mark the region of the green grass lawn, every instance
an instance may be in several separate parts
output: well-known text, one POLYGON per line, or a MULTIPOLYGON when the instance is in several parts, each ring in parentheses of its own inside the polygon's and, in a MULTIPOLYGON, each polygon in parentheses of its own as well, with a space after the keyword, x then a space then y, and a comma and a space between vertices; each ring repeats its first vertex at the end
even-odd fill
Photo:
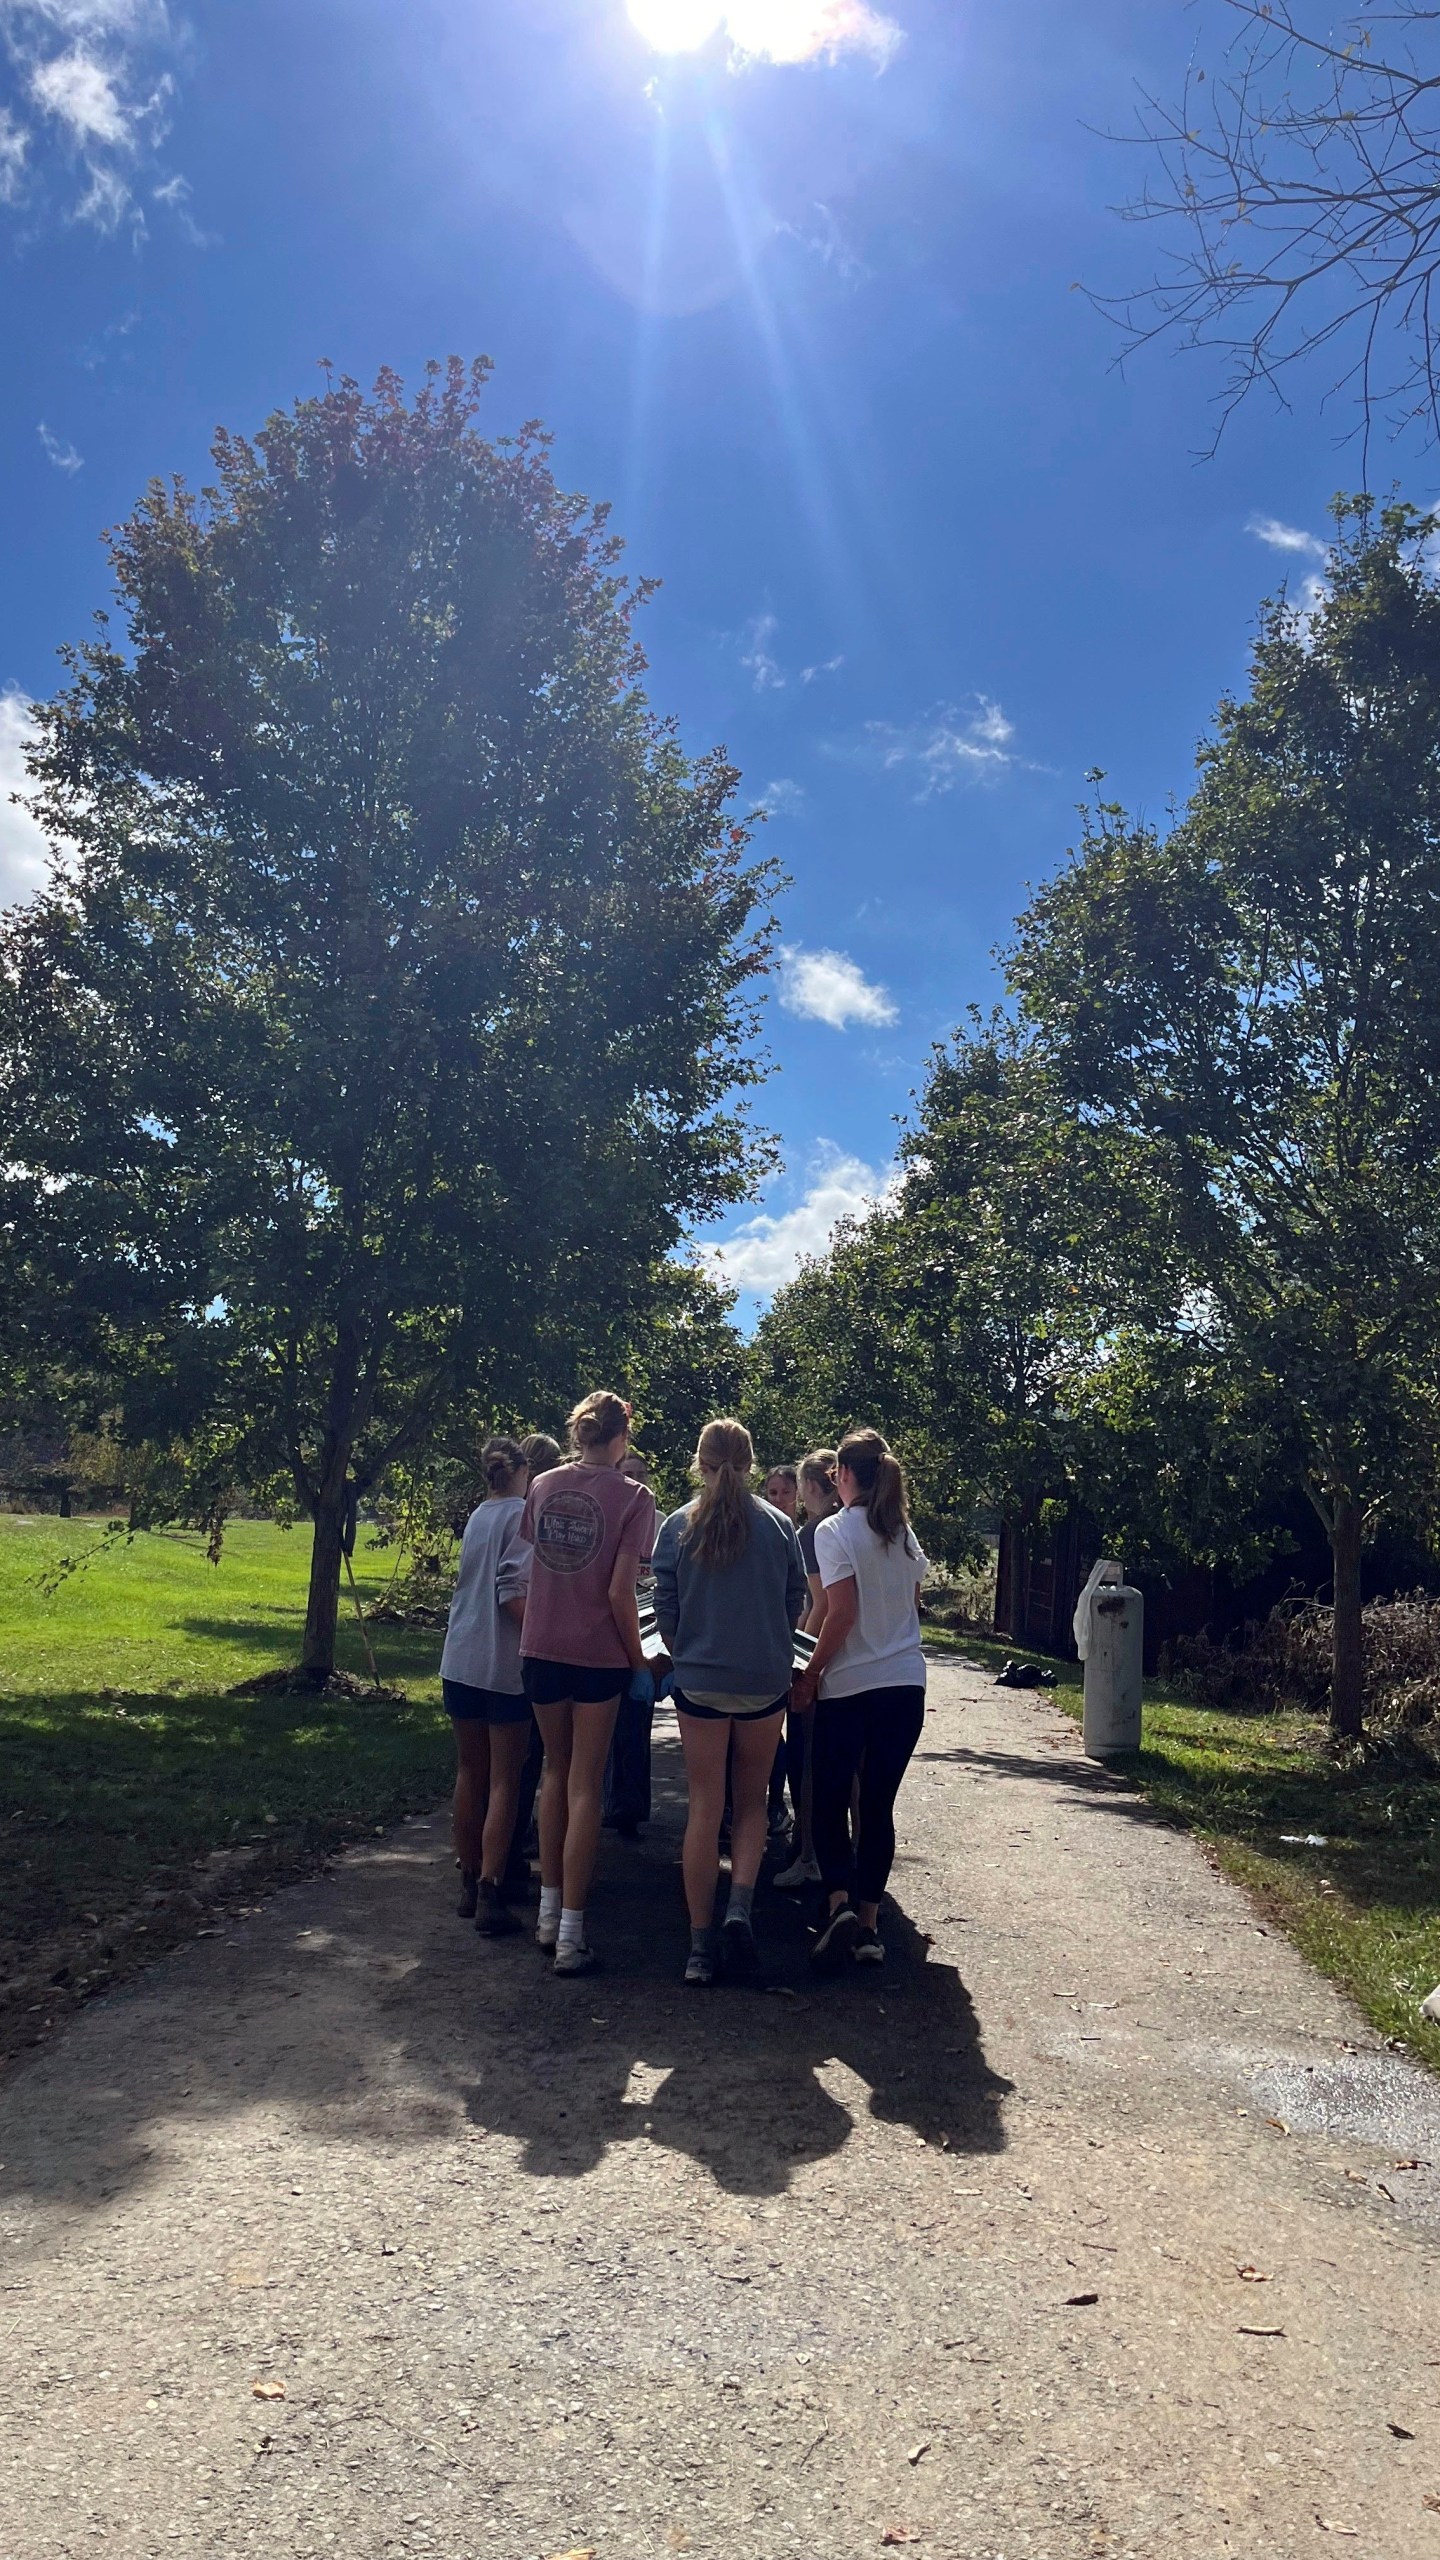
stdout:
MULTIPOLYGON (((1418 1775, 1376 1756, 1355 1770, 1337 1769, 1326 1755, 1323 1723, 1291 1712, 1224 1713, 1187 1704, 1155 1682, 1147 1683, 1141 1752, 1121 1764, 1157 1806, 1212 1844, 1225 1871, 1248 1889, 1309 1958, 1353 1997, 1376 2027, 1440 2070, 1440 2029, 1418 2019, 1417 2004, 1440 1980, 1440 1777, 1418 1775), (1322 1850, 1285 1841, 1285 1834, 1323 1838, 1322 1850)), ((1014 1647, 926 1628, 926 1642, 997 1667, 1014 1647)), ((1078 1720, 1081 1710, 1080 1666, 1056 1660, 1059 1685, 1051 1694, 1061 1711, 1078 1720)))
MULTIPOLYGON (((230 1524, 219 1564, 209 1563, 203 1535, 166 1531, 107 1541, 103 1524, 0 1514, 0 1958, 15 1963, 92 1915, 102 1924, 152 1890, 188 1883, 198 1860, 219 1847, 263 1842, 281 1864, 433 1803, 448 1786, 452 1746, 438 1691, 439 1633, 377 1627, 373 1638, 382 1678, 404 1686, 408 1703, 229 1696, 235 1684, 298 1658, 308 1570, 310 1533, 251 1521, 230 1524), (54 1579, 63 1558, 79 1568, 54 1579)), ((376 1596, 389 1578, 391 1557, 361 1550, 354 1561, 362 1596, 376 1596)), ((363 1675, 366 1667, 352 1607, 342 1596, 340 1664, 363 1675)))

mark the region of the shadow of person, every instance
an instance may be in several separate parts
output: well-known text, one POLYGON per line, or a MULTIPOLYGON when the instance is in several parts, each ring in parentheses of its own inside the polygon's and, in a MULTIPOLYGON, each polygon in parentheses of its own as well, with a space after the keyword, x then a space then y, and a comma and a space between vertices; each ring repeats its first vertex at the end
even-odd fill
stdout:
POLYGON ((817 1982, 798 1903, 762 1884, 756 1914, 767 1973, 765 1987, 694 1992, 680 1981, 689 1936, 679 1871, 678 1741, 660 1732, 656 1742, 657 1818, 641 1844, 608 1841, 594 1919, 607 1970, 578 1980, 557 1979, 526 1934, 486 1944, 457 1922, 444 1817, 415 1819, 327 1876, 287 1890, 248 1927, 226 1919, 221 1944, 185 1949, 98 2004, 0 2093, 6 2164, 0 2194, 65 2200, 84 2210, 165 2175, 170 2129, 185 2123, 198 2132, 256 2107, 279 2108, 309 2136, 393 2156, 481 2131, 514 2143, 513 2170, 522 2178, 579 2180, 619 2144, 650 2142, 688 2158, 722 2190, 741 2197, 780 2196, 803 2168, 838 2154, 868 2117, 955 2152, 1000 2149, 1007 2084, 988 2069, 970 1996, 952 1965, 939 1963, 898 1902, 889 1906, 886 1967, 817 1982))
POLYGON ((933 1960, 928 1940, 894 1899, 887 1902, 885 1967, 816 1978, 802 1900, 761 1885, 755 1918, 765 1969, 763 1986, 688 1990, 679 1980, 688 1935, 675 1858, 675 1750, 657 1737, 656 1806, 670 1814, 641 1846, 607 1849, 601 1934, 607 1971, 578 1981, 537 1982, 500 2060, 466 2091, 471 2122, 521 2142, 521 2168, 536 2177, 582 2177, 615 2144, 643 2139, 687 2156, 731 2194, 759 2197, 783 2194, 800 2169, 839 2152, 866 2118, 899 2126, 947 2152, 994 2152, 1005 2146, 1002 2105, 1011 2085, 989 2068, 972 1999, 954 1966, 933 1960))

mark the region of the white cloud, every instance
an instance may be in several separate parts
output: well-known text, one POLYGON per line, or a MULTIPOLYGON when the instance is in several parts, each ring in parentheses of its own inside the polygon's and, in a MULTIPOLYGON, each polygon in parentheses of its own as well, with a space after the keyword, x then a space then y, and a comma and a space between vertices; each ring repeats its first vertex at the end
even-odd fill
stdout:
POLYGON ((38 64, 31 75, 30 88, 36 102, 68 128, 77 141, 129 148, 131 137, 130 124, 111 73, 91 54, 78 46, 38 64))
POLYGON ((24 180, 29 138, 7 109, 0 108, 0 204, 11 203, 18 199, 24 180))
POLYGON ((797 818, 804 813, 807 796, 803 787, 793 780, 782 778, 767 784, 759 796, 757 806, 777 819, 797 818))
POLYGON ((870 983, 849 956, 830 949, 810 950, 790 945, 781 952, 781 1003, 786 1010, 801 1017, 818 1020, 842 1031, 853 1021, 878 1026, 896 1022, 899 1011, 884 988, 870 983))
POLYGON ((41 830, 29 812, 14 805, 11 794, 31 787, 22 756, 30 728, 28 700, 17 688, 0 691, 0 907, 6 907, 32 895, 43 883, 47 875, 46 845, 41 830))
POLYGON ((806 685, 810 685, 822 677, 839 671, 845 664, 844 654, 839 654, 824 662, 806 667, 801 672, 801 682, 806 685))
POLYGON ((824 58, 833 61, 846 54, 860 54, 884 70, 903 40, 898 25, 862 0, 729 0, 724 23, 736 54, 775 63, 799 63, 824 58))
MULTIPOLYGON (((1329 550, 1325 541, 1303 529, 1291 526, 1272 516, 1255 515, 1250 518, 1246 529, 1270 548, 1291 559, 1323 564, 1328 560, 1329 550)), ((1321 575, 1313 568, 1300 581, 1300 610, 1306 621, 1324 601, 1328 591, 1321 575)))
POLYGON ((28 131, 12 114, 0 115, 0 202, 19 200, 22 190, 43 207, 61 177, 80 181, 68 209, 71 218, 110 233, 128 215, 139 232, 144 228, 132 186, 137 171, 163 136, 173 83, 158 59, 175 41, 164 0, 0 0, 0 37, 33 113, 28 131))
POLYGON ((766 612, 757 616, 747 628, 746 645, 741 654, 741 663, 751 675, 754 688, 757 692, 784 688, 786 679, 773 652, 772 644, 778 633, 778 621, 774 614, 766 612))
POLYGON ((1290 526, 1272 516, 1255 515, 1250 518, 1246 529, 1266 545, 1281 552, 1323 561, 1328 555, 1327 546, 1323 540, 1302 529, 1290 526))
POLYGON ((884 771, 912 775, 917 781, 916 798, 922 802, 948 793, 963 781, 995 781, 1022 761, 1009 750, 1015 729, 997 703, 980 695, 968 711, 943 705, 922 721, 905 728, 873 722, 866 725, 870 749, 884 771))
POLYGON ((865 0, 628 0, 629 17, 640 34, 660 53, 673 55, 699 50, 724 30, 736 68, 751 60, 795 64, 859 53, 883 71, 902 41, 900 28, 865 0))
POLYGON ((37 431, 44 452, 53 466, 64 473, 73 475, 83 467, 83 458, 72 444, 64 444, 42 419, 37 431))
POLYGON ((893 1177, 826 1143, 815 1152, 809 1188, 794 1208, 774 1215, 765 1213, 747 1220, 731 1237, 703 1249, 703 1256, 727 1285, 758 1296, 768 1296, 795 1276, 804 1259, 823 1253, 837 1225, 844 1219, 862 1217, 893 1190, 893 1177))

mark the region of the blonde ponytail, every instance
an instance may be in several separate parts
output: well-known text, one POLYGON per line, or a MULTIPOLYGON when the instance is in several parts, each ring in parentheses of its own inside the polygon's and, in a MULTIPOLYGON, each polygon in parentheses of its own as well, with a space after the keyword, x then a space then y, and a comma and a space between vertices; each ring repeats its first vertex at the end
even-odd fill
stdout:
POLYGON ((863 1429, 847 1434, 838 1448, 836 1464, 853 1475, 864 1494, 864 1508, 869 1527, 890 1546, 903 1532, 908 1553, 914 1544, 909 1528, 908 1499, 903 1470, 881 1433, 872 1429, 863 1429))
POLYGON ((748 1545, 755 1504, 750 1482, 754 1466, 754 1450, 748 1431, 735 1419, 720 1419, 707 1424, 700 1434, 694 1466, 701 1488, 682 1531, 683 1542, 696 1561, 710 1569, 720 1569, 737 1561, 748 1545), (715 1471, 709 1476, 699 1476, 702 1465, 715 1471))

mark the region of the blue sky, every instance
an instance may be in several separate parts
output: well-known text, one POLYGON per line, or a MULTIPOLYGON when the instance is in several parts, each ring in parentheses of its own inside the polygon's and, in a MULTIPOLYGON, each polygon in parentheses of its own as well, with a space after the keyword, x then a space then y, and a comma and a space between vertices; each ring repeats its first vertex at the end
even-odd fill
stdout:
MULTIPOLYGON (((1194 745, 1222 688, 1241 679, 1258 596, 1309 574, 1328 496, 1360 473, 1347 412, 1245 413, 1206 462, 1215 379, 1202 361, 1156 355, 1115 373, 1113 337, 1080 291, 1142 280, 1155 245, 1109 211, 1139 170, 1103 133, 1132 119, 1137 83, 1171 94, 1207 21, 1171 0, 730 0, 259 0, 0 0, 0 247, 10 351, 0 409, 0 779, 14 787, 25 702, 56 683, 55 651, 106 598, 100 535, 155 473, 201 478, 214 425, 244 429, 316 382, 320 358, 363 377, 453 351, 495 358, 491 429, 543 416, 566 484, 612 499, 634 569, 665 581, 644 622, 653 696, 697 750, 723 740, 771 816, 764 843, 787 866, 786 965, 767 1009, 776 1072, 759 1109, 784 1140, 786 1171, 764 1202, 731 1220, 730 1268, 753 1307, 838 1214, 881 1184, 930 1042, 995 991, 992 952, 1026 890, 1064 855, 1088 767, 1152 814, 1187 787, 1194 745), (698 51, 647 42, 704 34, 698 51)), ((35 876, 35 844, 17 812, 0 808, 0 884, 12 895, 35 876)), ((1388 453, 1377 476, 1427 497, 1431 480, 1388 453)))

